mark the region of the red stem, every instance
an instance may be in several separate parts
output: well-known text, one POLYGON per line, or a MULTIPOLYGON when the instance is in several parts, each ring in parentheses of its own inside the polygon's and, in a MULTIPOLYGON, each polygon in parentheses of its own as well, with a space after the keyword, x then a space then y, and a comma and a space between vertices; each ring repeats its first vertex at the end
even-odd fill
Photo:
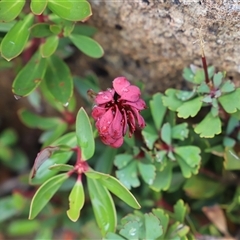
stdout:
POLYGON ((207 65, 206 58, 203 54, 202 58, 202 62, 205 75, 205 80, 206 84, 209 84, 210 80, 209 79, 207 68, 207 65))

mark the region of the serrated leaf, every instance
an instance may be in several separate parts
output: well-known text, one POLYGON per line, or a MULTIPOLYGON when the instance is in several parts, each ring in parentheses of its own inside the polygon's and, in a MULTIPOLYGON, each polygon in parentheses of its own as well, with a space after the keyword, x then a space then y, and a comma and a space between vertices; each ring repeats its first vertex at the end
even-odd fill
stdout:
POLYGON ((185 216, 187 212, 187 208, 184 204, 183 200, 180 199, 174 206, 174 215, 176 220, 182 223, 184 222, 185 216))
POLYGON ((195 199, 207 199, 217 195, 216 194, 224 190, 224 187, 219 182, 211 180, 205 177, 198 175, 194 176, 193 175, 190 179, 186 180, 186 181, 183 188, 187 195, 195 199), (198 186, 197 188, 195 187, 198 186))
POLYGON ((200 84, 205 80, 205 76, 204 71, 203 69, 197 69, 196 73, 195 74, 193 82, 196 84, 200 84))
POLYGON ((227 93, 231 92, 235 90, 235 86, 233 82, 229 80, 228 80, 224 82, 220 88, 221 92, 223 93, 227 93))
POLYGON ((181 100, 182 101, 186 101, 190 99, 195 95, 196 89, 195 87, 192 91, 189 91, 177 90, 176 94, 177 98, 181 100))
POLYGON ((140 223, 139 222, 135 220, 136 221, 131 221, 125 224, 123 229, 121 229, 119 233, 127 239, 131 240, 140 239, 139 236, 140 227, 140 223))
POLYGON ((42 117, 33 113, 26 109, 20 109, 18 112, 19 117, 22 122, 27 126, 31 128, 38 128, 42 130, 45 130, 50 129, 55 127, 55 126, 60 124, 62 120, 60 118, 54 117, 42 117))
POLYGON ((32 91, 36 89, 41 82, 44 77, 46 71, 47 63, 45 59, 41 58, 39 52, 36 52, 30 60, 19 72, 14 80, 12 87, 12 90, 15 95, 21 97, 29 95, 32 91))
POLYGON ((160 171, 158 171, 156 172, 156 176, 154 181, 152 185, 150 185, 150 188, 157 192, 161 191, 162 190, 166 191, 170 186, 172 178, 172 165, 169 161, 166 166, 160 171))
POLYGON ((41 56, 44 58, 50 57, 56 50, 58 46, 59 41, 59 37, 56 35, 51 36, 47 37, 45 42, 42 45, 41 43, 40 50, 41 56))
POLYGON ((45 76, 45 81, 48 88, 54 98, 63 104, 67 104, 69 101, 73 93, 73 81, 72 79, 70 70, 68 66, 63 60, 58 57, 54 55, 50 56, 52 57, 47 58, 48 62, 48 65, 47 70, 45 76))
POLYGON ((29 27, 32 24, 33 20, 33 15, 29 14, 22 20, 17 21, 16 23, 4 37, 1 43, 1 45, 0 49, 2 57, 9 61, 14 58, 18 56, 23 50, 28 40, 30 34, 29 27))
POLYGON ((158 93, 154 95, 151 101, 150 102, 150 108, 151 112, 154 122, 155 126, 157 130, 160 130, 163 120, 165 114, 167 109, 166 108, 163 104, 162 101, 162 97, 163 95, 159 93, 158 93))
POLYGON ((240 168, 240 159, 236 152, 235 152, 233 148, 227 147, 224 152, 224 168, 227 170, 239 170, 240 168))
POLYGON ((48 6, 51 11, 60 17, 67 20, 74 21, 83 21, 85 20, 92 15, 91 7, 89 3, 90 2, 88 2, 84 0, 75 1, 75 0, 62 1, 56 0, 49 0, 48 2, 48 6))
POLYGON ((186 123, 183 123, 176 125, 172 128, 171 135, 173 139, 176 139, 183 140, 187 138, 189 133, 188 126, 188 124, 186 123))
POLYGON ((37 38, 42 38, 47 37, 53 34, 52 33, 50 30, 50 24, 48 23, 37 23, 33 25, 29 28, 29 29, 31 33, 31 36, 37 38))
POLYGON ((31 219, 35 218, 38 214, 50 200, 63 183, 68 177, 69 176, 65 173, 63 173, 55 176, 49 179, 43 184, 41 186, 37 191, 34 196, 31 202, 29 215, 29 219, 31 219))
POLYGON ((239 88, 234 91, 230 93, 226 94, 223 95, 218 98, 219 101, 222 106, 227 113, 233 113, 240 109, 240 88, 239 88))
POLYGON ((208 85, 204 82, 200 84, 197 88, 197 92, 200 93, 210 93, 210 89, 208 85))
POLYGON ((169 123, 165 123, 162 128, 161 131, 161 138, 167 145, 171 145, 172 140, 171 137, 171 131, 172 131, 171 127, 169 123))
POLYGON ((165 210, 159 209, 153 209, 152 211, 155 216, 157 216, 160 221, 162 229, 163 229, 163 233, 162 234, 161 239, 164 239, 164 235, 166 234, 168 226, 169 220, 169 216, 163 211, 165 210))
POLYGON ((155 142, 159 137, 157 133, 156 134, 156 130, 152 127, 150 126, 152 125, 147 124, 147 126, 142 130, 142 134, 145 142, 148 148, 151 149, 152 149, 155 142))
POLYGON ((190 68, 184 68, 183 73, 183 75, 184 79, 188 81, 193 83, 194 78, 194 74, 190 68))
POLYGON ((82 156, 84 160, 87 160, 93 156, 95 149, 95 143, 91 124, 88 116, 85 110, 81 107, 77 115, 76 122, 76 133, 78 141, 78 143, 80 147, 82 152, 82 156))
POLYGON ((87 181, 89 193, 94 213, 96 220, 101 232, 102 236, 104 236, 109 232, 114 232, 116 227, 117 220, 116 219, 116 210, 111 196, 107 189, 102 184, 102 183, 97 180, 89 178, 87 178, 87 181))
POLYGON ((132 160, 133 160, 133 156, 130 154, 118 154, 117 156, 116 154, 114 161, 114 165, 117 166, 118 169, 120 169, 124 167, 132 160))
POLYGON ((211 138, 218 134, 220 134, 222 130, 221 129, 221 121, 219 117, 218 116, 214 117, 211 112, 209 113, 208 113, 206 117, 194 128, 194 131, 198 134, 200 134, 200 137, 209 138, 211 138))
POLYGON ((75 34, 71 34, 69 37, 73 43, 77 48, 88 56, 92 57, 93 58, 99 58, 103 56, 104 52, 104 51, 100 45, 93 39, 89 37, 82 35, 75 34))
POLYGON ((176 147, 174 151, 177 156, 177 160, 179 164, 183 174, 185 178, 189 178, 193 172, 194 175, 195 174, 198 172, 198 168, 200 167, 200 163, 201 159, 200 152, 201 152, 199 148, 194 146, 179 146, 181 147, 176 147))
POLYGON ((131 189, 131 187, 138 187, 140 184, 140 182, 137 176, 137 163, 136 161, 132 161, 125 167, 120 170, 116 171, 116 175, 119 180, 129 189, 131 189))
POLYGON ((84 204, 85 200, 84 190, 83 187, 82 182, 81 180, 77 180, 74 186, 71 191, 70 195, 69 196, 69 209, 67 212, 68 218, 74 222, 76 222, 77 221, 80 215, 80 212, 84 204))
POLYGON ((159 219, 151 213, 147 214, 144 214, 145 224, 145 239, 158 239, 163 233, 163 231, 161 223, 159 219))
POLYGON ((178 116, 179 117, 186 119, 187 118, 196 116, 199 111, 200 111, 202 104, 202 97, 197 97, 195 98, 185 102, 179 107, 177 108, 178 116))
POLYGON ((42 14, 45 9, 47 5, 48 0, 31 0, 31 2, 30 6, 31 10, 35 15, 39 15, 42 14))
POLYGON ((175 111, 184 103, 176 97, 176 93, 177 91, 176 89, 172 89, 170 88, 166 90, 165 93, 166 96, 162 96, 162 101, 164 106, 168 107, 170 110, 175 111))
POLYGON ((13 1, 5 0, 1 0, 0 3, 0 22, 9 22, 13 20, 19 15, 23 8, 25 4, 26 0, 17 0, 13 1))
POLYGON ((223 79, 223 75, 222 72, 217 72, 219 73, 215 73, 213 77, 213 82, 215 89, 218 89, 221 84, 223 79))
POLYGON ((156 167, 152 164, 147 164, 140 162, 138 162, 138 168, 141 175, 143 179, 147 184, 152 185, 156 176, 156 167))

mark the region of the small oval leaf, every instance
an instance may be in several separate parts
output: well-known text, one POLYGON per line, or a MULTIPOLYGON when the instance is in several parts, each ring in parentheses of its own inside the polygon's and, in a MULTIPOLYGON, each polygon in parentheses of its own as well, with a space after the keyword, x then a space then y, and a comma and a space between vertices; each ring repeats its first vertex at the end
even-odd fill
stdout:
POLYGON ((78 219, 80 215, 80 212, 84 204, 85 198, 83 186, 81 181, 77 180, 76 184, 74 186, 71 191, 70 195, 69 196, 69 209, 67 212, 67 214, 70 220, 71 220, 74 222, 76 222, 78 219))
POLYGON ((28 40, 30 34, 29 27, 32 24, 33 20, 33 15, 29 14, 22 20, 17 21, 16 23, 4 37, 1 43, 1 47, 0 49, 2 57, 3 57, 8 61, 18 56, 23 50, 28 40))
POLYGON ((53 36, 48 37, 46 40, 40 47, 41 56, 44 58, 50 57, 56 50, 58 46, 59 41, 59 37, 57 35, 53 35, 53 36))
POLYGON ((34 54, 34 55, 26 65, 20 70, 15 79, 12 86, 12 90, 15 95, 23 97, 29 95, 32 91, 36 89, 41 82, 44 76, 46 69, 47 65, 47 61, 40 56, 39 52, 38 52, 34 54))
POLYGON ((33 25, 30 28, 31 36, 37 38, 42 38, 47 37, 53 34, 50 29, 50 24, 48 23, 37 23, 33 25))
POLYGON ((76 133, 78 141, 78 143, 82 151, 82 156, 84 160, 87 160, 93 156, 95 149, 95 143, 93 135, 92 128, 89 118, 86 112, 82 107, 77 114, 76 123, 76 133))
POLYGON ((87 178, 87 181, 89 193, 94 213, 96 220, 101 232, 102 236, 104 236, 109 232, 114 232, 116 227, 117 220, 116 219, 116 210, 111 196, 107 189, 103 186, 101 182, 100 182, 95 179, 87 178))
POLYGON ((81 35, 75 34, 71 34, 69 37, 75 46, 81 51, 87 55, 93 58, 99 58, 103 56, 104 52, 104 51, 102 48, 96 41, 89 37, 81 35))
POLYGON ((50 200, 52 197, 60 187, 64 181, 68 178, 68 174, 64 173, 55 176, 49 179, 44 183, 41 186, 37 191, 34 196, 31 202, 29 215, 29 219, 31 219, 35 218, 38 214, 50 200))
POLYGON ((31 10, 35 15, 39 15, 42 14, 45 9, 47 5, 48 0, 40 0, 42 1, 36 0, 31 0, 31 2, 30 6, 31 10))

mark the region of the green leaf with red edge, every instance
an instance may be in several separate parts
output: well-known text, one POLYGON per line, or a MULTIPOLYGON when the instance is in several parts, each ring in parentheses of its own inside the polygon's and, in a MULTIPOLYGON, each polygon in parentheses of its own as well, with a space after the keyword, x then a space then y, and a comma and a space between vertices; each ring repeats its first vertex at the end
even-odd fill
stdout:
POLYGON ((42 117, 33 113, 26 109, 20 109, 18 112, 19 117, 24 124, 31 128, 38 128, 44 130, 50 129, 61 123, 63 121, 59 118, 55 117, 42 117))
POLYGON ((102 236, 104 236, 109 232, 115 232, 116 225, 117 223, 116 214, 116 210, 114 205, 113 200, 109 192, 105 186, 103 186, 102 182, 98 181, 97 179, 93 179, 88 177, 87 180, 87 184, 90 197, 94 213, 96 220, 101 232, 102 236))
POLYGON ((5 0, 1 0, 0 3, 0 22, 9 22, 13 20, 19 15, 23 8, 25 4, 26 0, 17 0, 13 1, 5 0))
POLYGON ((239 88, 234 91, 230 93, 226 94, 223 95, 218 98, 219 101, 222 106, 227 113, 233 113, 240 109, 240 88, 239 88))
POLYGON ((24 19, 25 20, 20 20, 16 22, 16 23, 4 37, 2 40, 0 49, 2 57, 9 61, 14 58, 18 56, 23 50, 28 40, 30 33, 29 28, 31 25, 33 21, 34 17, 32 14, 28 14, 24 19))
MULTIPOLYGON (((69 160, 73 153, 70 149, 69 151, 57 152, 53 153, 39 168, 36 173, 36 174, 33 179, 29 179, 30 184, 34 185, 38 185, 41 184, 48 179, 53 176, 57 174, 59 171, 58 169, 50 170, 49 167, 55 164, 64 164, 69 160)), ((67 146, 71 149, 72 147, 76 146, 77 142, 75 132, 71 132, 64 135, 54 142, 53 141, 52 146, 56 146, 63 145, 67 146)))
POLYGON ((218 116, 214 117, 210 111, 205 117, 194 129, 194 131, 198 134, 200 134, 200 137, 211 138, 218 134, 220 134, 222 130, 221 129, 221 121, 219 117, 218 116))
POLYGON ((56 50, 58 46, 59 41, 59 37, 56 35, 51 36, 47 37, 45 42, 42 44, 41 44, 40 48, 41 56, 44 58, 50 57, 56 50))
POLYGON ((90 3, 85 0, 77 0, 79 1, 73 0, 64 1, 54 0, 49 0, 48 2, 48 6, 51 11, 60 17, 67 20, 74 21, 83 21, 89 18, 92 14, 90 3))
POLYGON ((21 97, 29 95, 32 91, 36 89, 41 82, 44 77, 46 70, 47 65, 47 61, 41 57, 40 53, 36 52, 32 57, 28 63, 19 71, 13 83, 12 88, 13 93, 17 96, 21 97))
POLYGON ((70 34, 69 37, 75 46, 81 51, 87 55, 93 58, 99 58, 103 56, 104 52, 104 51, 100 45, 93 39, 89 37, 82 35, 74 34, 70 34))
POLYGON ((78 141, 78 145, 80 146, 82 153, 82 158, 85 160, 87 160, 93 156, 95 149, 95 143, 92 128, 89 117, 88 116, 85 110, 81 107, 77 115, 76 122, 76 133, 78 141))
POLYGON ((42 38, 47 37, 53 34, 50 29, 50 24, 48 23, 37 23, 33 25, 29 28, 32 38, 33 37, 38 38, 42 38))
POLYGON ((69 176, 65 173, 63 173, 55 176, 49 179, 44 183, 41 186, 36 192, 31 202, 29 215, 29 219, 34 219, 44 207, 50 200, 63 183, 69 176))
POLYGON ((79 219, 80 213, 85 201, 84 189, 83 188, 82 181, 79 179, 78 179, 73 187, 69 196, 69 209, 67 212, 68 218, 74 222, 75 222, 79 219))
POLYGON ((35 15, 39 15, 42 14, 46 7, 48 2, 48 0, 31 0, 31 2, 30 6, 31 10, 35 15))
POLYGON ((72 79, 70 70, 67 64, 61 59, 55 55, 50 56, 52 57, 47 58, 48 62, 48 65, 45 76, 45 80, 47 87, 55 99, 63 104, 67 104, 71 97, 73 93, 73 81, 72 79))

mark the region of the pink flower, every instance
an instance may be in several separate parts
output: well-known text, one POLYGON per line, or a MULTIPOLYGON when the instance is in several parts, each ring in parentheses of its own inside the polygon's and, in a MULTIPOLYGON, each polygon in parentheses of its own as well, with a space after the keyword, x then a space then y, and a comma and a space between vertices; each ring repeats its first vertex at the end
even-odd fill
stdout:
POLYGON ((96 122, 96 127, 98 130, 102 141, 106 144, 116 148, 121 146, 123 143, 123 137, 127 131, 127 126, 129 129, 129 136, 130 138, 136 129, 136 123, 141 128, 145 128, 145 122, 143 118, 140 114, 140 111, 146 108, 146 104, 140 97, 140 90, 137 86, 131 85, 129 81, 124 77, 118 77, 113 80, 113 89, 109 89, 98 93, 95 98, 95 105, 92 112, 92 116, 96 122))

